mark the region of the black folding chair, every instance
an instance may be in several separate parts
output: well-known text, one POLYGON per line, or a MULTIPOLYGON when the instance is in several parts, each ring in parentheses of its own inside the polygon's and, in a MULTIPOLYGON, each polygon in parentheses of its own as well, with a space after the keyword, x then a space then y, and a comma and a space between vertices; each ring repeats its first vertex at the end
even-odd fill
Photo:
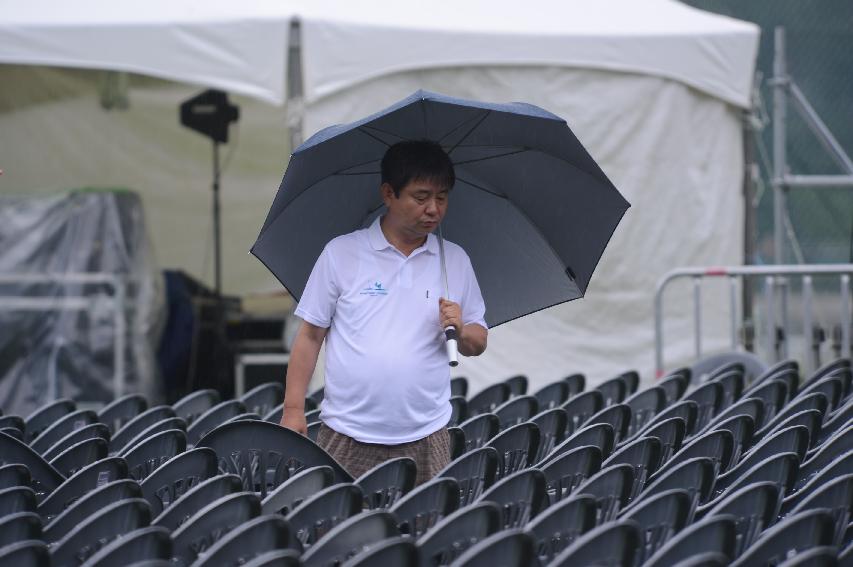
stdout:
POLYGON ((583 446, 567 452, 541 466, 541 470, 545 478, 546 484, 546 495, 551 505, 572 495, 578 487, 590 477, 600 471, 602 461, 600 448, 594 446, 583 446))
POLYGON ((632 505, 637 505, 645 499, 672 489, 686 489, 691 499, 688 523, 692 522, 697 506, 706 501, 710 497, 716 476, 713 460, 707 457, 697 457, 673 466, 667 466, 647 481, 646 487, 634 501, 632 505))
POLYGON ((847 565, 842 558, 837 547, 832 546, 819 546, 797 554, 793 557, 779 564, 779 567, 837 567, 840 565, 847 565))
POLYGON ((674 417, 653 425, 640 432, 643 437, 655 437, 660 441, 661 445, 660 466, 663 466, 675 452, 679 451, 685 438, 686 428, 684 419, 678 417, 674 417))
POLYGON ((468 401, 468 407, 469 415, 475 416, 484 413, 493 413, 495 409, 509 399, 510 395, 510 386, 503 382, 500 382, 487 387, 471 397, 468 401))
POLYGON ((516 375, 509 378, 504 381, 510 388, 510 396, 513 397, 526 395, 529 381, 526 375, 516 375))
POLYGON ((318 466, 305 469, 297 473, 280 485, 262 500, 262 514, 273 514, 277 513, 285 516, 309 497, 332 485, 334 481, 334 473, 330 466, 318 466))
POLYGON ((602 393, 598 390, 592 390, 592 391, 580 393, 570 398, 562 407, 567 413, 568 417, 567 430, 567 435, 571 435, 577 431, 594 415, 604 407, 604 398, 602 393))
POLYGON ((772 420, 781 408, 784 407, 789 400, 789 390, 786 382, 782 380, 772 380, 753 390, 747 395, 751 398, 760 399, 763 403, 763 416, 761 422, 755 424, 758 430, 763 424, 768 423, 772 420))
POLYGON ((99 438, 108 443, 110 438, 110 432, 108 427, 102 423, 94 423, 83 427, 71 432, 57 442, 42 454, 45 460, 50 461, 72 446, 83 441, 94 438, 99 438))
POLYGON ((676 534, 680 532, 687 524, 690 513, 691 499, 689 493, 682 489, 674 489, 659 493, 626 510, 620 515, 620 519, 635 521, 641 528, 641 541, 632 564, 637 567, 642 564, 676 534))
POLYGON ((173 417, 161 420, 153 424, 141 432, 135 437, 126 443, 124 447, 116 454, 121 455, 125 454, 143 442, 160 433, 170 430, 179 430, 186 433, 187 426, 185 421, 179 417, 173 417))
POLYGON ((185 433, 177 428, 156 434, 149 439, 131 448, 127 452, 120 455, 127 463, 129 476, 139 482, 144 480, 162 465, 177 455, 185 451, 187 442, 185 433))
POLYGON ((568 418, 564 409, 558 407, 546 410, 534 416, 530 421, 538 427, 540 434, 540 438, 536 453, 534 460, 537 463, 541 461, 559 444, 565 439, 565 435, 568 418))
POLYGON ((34 512, 36 509, 36 498, 34 493, 30 487, 14 487, 0 490, 0 517, 21 512, 34 512))
POLYGON ((143 480, 140 485, 144 498, 150 503, 152 515, 155 518, 196 485, 218 474, 218 464, 216 452, 208 448, 197 448, 179 454, 167 461, 143 480))
POLYGON ((800 461, 804 458, 808 444, 808 431, 805 426, 792 426, 768 436, 745 455, 741 459, 739 463, 717 479, 717 485, 722 489, 728 487, 732 482, 758 463, 772 456, 782 453, 791 452, 795 453, 800 461))
POLYGON ((118 431, 125 424, 148 408, 148 401, 142 394, 132 393, 123 396, 113 401, 98 411, 97 417, 99 421, 107 426, 110 433, 118 431))
POLYGON ((398 520, 398 528, 401 534, 408 535, 416 539, 420 537, 444 518, 458 509, 459 503, 459 484, 454 478, 435 478, 414 489, 391 506, 390 510, 398 520))
MULTIPOLYGON (((264 515, 253 519, 234 529, 220 539, 207 550, 203 556, 192 565, 196 567, 212 567, 245 565, 253 559, 267 552, 282 550, 287 547, 291 539, 291 528, 285 520, 277 515, 264 515)), ((293 550, 295 554, 299 550, 293 550)))
POLYGON ((718 411, 723 411, 739 400, 743 392, 744 386, 744 376, 742 371, 732 370, 719 375, 710 380, 721 385, 723 389, 723 396, 718 411))
POLYGON ((114 502, 130 499, 138 499, 142 497, 142 492, 135 480, 121 479, 106 484, 84 495, 60 513, 45 523, 43 533, 43 540, 50 543, 58 541, 83 522, 114 502))
POLYGON ((826 420, 816 438, 816 445, 820 445, 839 432, 853 420, 853 400, 849 400, 846 404, 827 416, 826 420))
POLYGON ((31 482, 31 477, 28 469, 26 465, 17 463, 0 466, 0 490, 20 486, 29 486, 31 482))
POLYGON ((254 493, 240 492, 221 497, 202 508, 184 523, 172 532, 173 552, 173 559, 188 565, 195 561, 199 555, 206 551, 220 539, 232 530, 254 518, 260 515, 260 500, 254 493))
POLYGON ((712 424, 710 428, 713 430, 726 430, 732 434, 733 445, 733 449, 730 461, 730 469, 737 466, 742 454, 750 448, 755 428, 753 416, 745 414, 740 414, 726 419, 718 424, 712 424))
POLYGON ((85 567, 121 567, 159 560, 164 561, 170 560, 172 555, 172 544, 169 531, 162 527, 153 526, 141 528, 126 534, 106 545, 88 559, 85 567))
POLYGON ((747 415, 752 418, 754 432, 760 425, 763 418, 763 402, 757 398, 743 398, 728 408, 720 412, 708 423, 704 429, 699 431, 696 435, 701 435, 705 433, 719 428, 720 424, 734 417, 742 415, 747 415))
POLYGON ((416 462, 410 458, 403 457, 386 461, 367 471, 353 482, 362 489, 364 497, 364 507, 370 509, 387 509, 403 496, 414 488, 417 475, 416 462))
POLYGON ((274 408, 281 406, 284 400, 284 385, 278 382, 269 382, 260 385, 242 395, 239 399, 243 404, 247 411, 255 413, 263 416, 267 414, 274 408))
POLYGON ((35 513, 31 511, 24 511, 0 516, 0 548, 23 541, 30 540, 42 540, 42 523, 40 517, 35 513))
POLYGON ((220 471, 237 474, 243 480, 245 489, 258 493, 263 498, 289 477, 307 467, 326 465, 332 467, 337 482, 351 482, 352 478, 334 459, 313 442, 296 432, 264 421, 240 421, 224 424, 207 434, 197 445, 211 447, 220 457, 220 471))
POLYGON ((627 405, 619 403, 606 407, 594 415, 586 422, 586 426, 593 425, 599 423, 606 423, 612 426, 614 431, 614 440, 617 445, 626 438, 631 418, 631 410, 627 405))
POLYGON ((541 388, 532 395, 538 400, 540 412, 551 409, 560 407, 568 400, 570 393, 570 385, 566 382, 561 380, 549 384, 541 388))
POLYGON ((783 561, 805 551, 815 547, 832 545, 835 528, 832 516, 826 509, 809 510, 787 517, 772 527, 768 529, 731 565, 741 567, 752 565, 777 565, 783 561))
POLYGON ((724 393, 722 385, 715 382, 708 382, 697 388, 685 396, 684 400, 696 402, 697 406, 695 425, 691 430, 698 432, 703 431, 717 413, 722 403, 724 393))
POLYGON ((51 567, 51 561, 50 554, 47 547, 43 542, 36 540, 27 540, 0 548, 0 564, 7 565, 41 567, 51 567))
POLYGON ((744 485, 739 489, 732 492, 704 513, 705 518, 721 515, 731 516, 735 518, 736 539, 735 548, 735 557, 739 556, 745 549, 754 543, 764 530, 775 522, 781 501, 780 487, 773 481, 763 481, 744 485))
POLYGON ((467 401, 463 396, 452 396, 449 401, 452 409, 451 417, 448 423, 451 426, 457 426, 468 418, 467 401))
POLYGON ((666 398, 666 405, 668 406, 680 400, 686 391, 688 386, 689 380, 680 374, 670 374, 660 380, 656 385, 664 391, 666 398))
POLYGON ((795 453, 780 453, 758 463, 724 487, 719 488, 715 485, 712 499, 704 506, 711 509, 725 497, 744 486, 758 482, 769 481, 776 483, 781 495, 787 495, 791 490, 797 475, 798 459, 795 453))
POLYGON ((56 566, 77 565, 83 563, 105 545, 121 536, 148 525, 150 520, 150 514, 147 502, 143 499, 128 499, 110 504, 90 517, 84 520, 65 535, 50 550, 52 563, 56 566))
POLYGON ((24 441, 30 443, 45 430, 61 419, 66 415, 71 413, 76 410, 76 405, 71 399, 63 398, 42 406, 37 409, 24 420, 25 425, 23 429, 25 434, 24 441))
POLYGON ((44 499, 47 494, 55 490, 65 479, 59 472, 42 458, 37 452, 21 441, 6 434, 0 433, 0 465, 15 464, 23 464, 29 469, 31 480, 30 486, 33 490, 38 501, 44 499))
POLYGON ((723 553, 728 561, 733 560, 736 541, 735 519, 731 516, 717 515, 687 526, 665 544, 644 563, 644 567, 661 567, 674 565, 693 556, 706 553, 723 553))
POLYGON ((451 396, 460 396, 464 398, 467 396, 468 390, 468 380, 464 377, 452 377, 451 380, 451 396))
POLYGON ((844 534, 851 519, 851 509, 853 509, 853 473, 830 480, 826 485, 817 488, 810 494, 805 497, 788 513, 792 516, 806 510, 817 509, 824 509, 829 511, 832 515, 835 527, 833 545, 840 545, 844 543, 844 534))
POLYGON ((532 533, 536 541, 536 553, 538 560, 541 565, 547 564, 557 555, 581 536, 595 527, 596 523, 597 503, 595 497, 591 495, 577 495, 563 500, 550 506, 544 510, 526 525, 525 529, 532 533))
POLYGON ((667 398, 666 393, 661 387, 651 387, 631 395, 625 400, 624 404, 630 408, 631 414, 631 418, 628 428, 627 437, 631 438, 641 431, 650 421, 667 406, 667 398))
POLYGON ((308 548, 343 521, 362 512, 363 492, 358 485, 347 483, 339 483, 329 487, 308 498, 286 516, 287 521, 292 528, 294 538, 298 540, 303 548, 308 548))
POLYGON ((494 414, 499 418, 501 430, 505 430, 511 427, 529 420, 538 412, 538 401, 534 396, 524 395, 520 395, 512 398, 495 409, 494 414))
POLYGON ((807 497, 826 484, 839 477, 849 474, 853 474, 853 449, 837 457, 809 480, 809 482, 784 499, 782 505, 781 514, 784 515, 788 513, 807 497))
POLYGON ((223 497, 242 491, 242 483, 239 477, 232 474, 226 474, 213 477, 196 485, 174 501, 169 507, 165 509, 152 521, 152 525, 158 525, 174 531, 207 505, 218 500, 223 497))
MULTIPOLYGON (((466 452, 466 443, 465 434, 462 428, 450 426, 447 430, 450 442, 450 450, 451 460, 458 458, 466 452)), ((310 425, 309 427, 309 438, 310 436, 310 425)))
POLYGON ((452 478, 456 480, 459 486, 459 505, 463 507, 474 501, 495 482, 499 460, 497 450, 492 447, 483 447, 469 452, 451 462, 435 476, 442 478, 452 478))
POLYGON ((52 459, 50 463, 58 472, 67 478, 91 464, 107 457, 108 449, 107 441, 97 437, 81 441, 68 448, 52 459))
POLYGON ((187 444, 190 446, 195 446, 201 438, 218 426, 224 424, 233 418, 246 412, 245 406, 239 400, 227 400, 220 403, 211 408, 201 415, 197 417, 187 429, 187 444))
MULTIPOLYGON (((685 437, 691 436, 695 433, 696 422, 698 411, 698 405, 695 401, 689 400, 684 400, 673 403, 655 416, 646 426, 646 431, 668 420, 676 417, 682 419, 685 425, 685 437)), ((641 430, 640 434, 644 433, 641 430)))
POLYGON ((634 522, 630 520, 612 522, 594 529, 581 536, 572 544, 557 555, 549 565, 551 567, 575 567, 581 565, 591 565, 611 567, 626 567, 631 565, 637 549, 641 542, 640 527, 634 522))
POLYGON ((612 426, 605 423, 600 423, 585 427, 575 433, 554 448, 543 460, 538 463, 538 466, 543 466, 559 457, 563 454, 584 446, 594 446, 598 448, 603 458, 607 457, 612 453, 614 445, 614 435, 612 426))
POLYGON ((121 451, 127 444, 141 433, 156 423, 165 419, 175 417, 175 413, 171 406, 161 405, 146 410, 129 421, 111 436, 110 443, 110 453, 115 454, 121 451))
POLYGON ((497 482, 480 496, 479 500, 494 502, 501 506, 503 528, 518 528, 522 527, 538 514, 548 503, 545 497, 545 478, 542 471, 534 468, 520 471, 506 477, 497 482))
POLYGON ((172 404, 175 415, 184 419, 188 426, 192 424, 197 418, 216 405, 220 403, 220 395, 216 390, 210 389, 204 389, 189 394, 172 404))
POLYGON ((304 567, 335 565, 341 564, 344 560, 356 557, 382 541, 399 535, 393 515, 383 510, 372 510, 348 519, 337 526, 324 536, 301 556, 304 567))
POLYGON ((602 470, 589 478, 576 489, 575 493, 593 495, 596 499, 597 512, 596 519, 598 525, 614 520, 620 511, 628 504, 631 490, 633 485, 633 466, 620 464, 602 470))
POLYGON ((454 566, 463 567, 492 567, 499 564, 508 567, 529 567, 535 558, 534 543, 533 537, 523 529, 516 528, 504 530, 488 537, 474 545, 466 551, 453 562, 454 566))
POLYGON ((437 523, 434 527, 419 538, 417 542, 419 561, 421 567, 448 565, 471 546, 493 534, 499 531, 501 527, 501 513, 499 507, 493 502, 479 502, 456 511, 437 523))
POLYGON ((46 520, 56 516, 86 494, 110 482, 127 478, 128 473, 127 464, 124 459, 116 457, 109 457, 86 467, 67 479, 40 502, 38 506, 38 513, 46 520))
MULTIPOLYGON (((778 412, 776 416, 755 433, 754 438, 757 441, 763 438, 769 433, 779 429, 784 424, 785 424, 795 416, 800 416, 801 412, 812 411, 817 411, 820 415, 821 424, 826 413, 828 402, 826 396, 816 391, 815 393, 793 400, 778 412)), ((811 438, 812 445, 816 439, 817 430, 814 430, 811 438)))
POLYGON ((602 469, 619 464, 627 464, 633 468, 633 480, 628 499, 629 503, 637 496, 644 487, 647 480, 657 469, 660 463, 661 449, 660 441, 654 437, 642 437, 621 447, 602 463, 602 469))
POLYGON ((723 429, 711 431, 693 439, 682 447, 667 463, 660 472, 670 469, 688 460, 698 457, 707 457, 711 459, 714 465, 714 477, 729 468, 734 449, 734 438, 731 432, 723 429))
POLYGON ((465 440, 465 451, 467 452, 485 446, 500 430, 500 421, 498 417, 490 412, 484 414, 476 415, 461 423, 458 427, 464 432, 465 440))
POLYGON ((569 397, 582 393, 585 389, 586 380, 584 375, 580 373, 575 373, 563 378, 563 381, 569 385, 569 397))
POLYGON ((537 426, 530 422, 525 422, 503 431, 489 441, 486 446, 495 448, 498 453, 498 467, 496 479, 500 479, 513 473, 528 467, 533 464, 533 460, 536 456, 539 442, 539 431, 537 426))
POLYGON ((341 567, 372 567, 378 565, 406 567, 418 567, 418 556, 416 544, 408 537, 393 537, 381 541, 373 546, 367 551, 343 563, 341 567))
POLYGON ((834 437, 828 440, 822 445, 815 448, 815 452, 804 461, 799 468, 798 477, 794 488, 798 490, 808 483, 811 478, 817 474, 832 461, 839 456, 853 449, 853 426, 841 432, 834 437))
POLYGON ((628 396, 628 385, 625 379, 621 376, 616 377, 605 381, 596 386, 595 389, 602 393, 604 407, 620 403, 628 396))

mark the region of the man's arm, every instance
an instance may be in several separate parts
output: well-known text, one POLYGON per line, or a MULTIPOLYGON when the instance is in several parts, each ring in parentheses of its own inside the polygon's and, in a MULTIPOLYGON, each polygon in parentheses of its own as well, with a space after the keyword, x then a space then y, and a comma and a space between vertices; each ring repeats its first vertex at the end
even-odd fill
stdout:
POLYGON ((461 307, 455 302, 440 298, 439 306, 440 320, 442 328, 447 328, 449 325, 455 327, 457 331, 458 351, 465 356, 478 356, 486 350, 488 330, 478 324, 474 323, 463 325, 462 318, 461 307))
POLYGON ((305 418, 304 405, 307 388, 314 371, 320 350, 328 329, 303 321, 298 330, 292 349, 287 371, 285 397, 281 425, 304 435, 307 434, 307 426, 305 418))

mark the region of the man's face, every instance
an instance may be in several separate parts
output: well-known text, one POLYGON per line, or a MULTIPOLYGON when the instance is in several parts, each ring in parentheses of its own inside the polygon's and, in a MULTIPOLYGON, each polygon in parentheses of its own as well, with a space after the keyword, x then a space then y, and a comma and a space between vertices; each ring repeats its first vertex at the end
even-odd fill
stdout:
POLYGON ((446 213, 448 201, 448 189, 429 181, 419 180, 414 180, 402 188, 398 197, 395 196, 393 190, 389 184, 382 184, 382 194, 383 200, 388 210, 387 219, 397 229, 412 238, 422 238, 434 231, 446 213))

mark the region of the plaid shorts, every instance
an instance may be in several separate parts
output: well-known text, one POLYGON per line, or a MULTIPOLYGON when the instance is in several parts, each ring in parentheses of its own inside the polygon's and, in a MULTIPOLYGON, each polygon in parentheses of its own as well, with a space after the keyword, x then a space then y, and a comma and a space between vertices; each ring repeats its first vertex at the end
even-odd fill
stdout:
POLYGON ((356 478, 377 465, 391 459, 405 457, 413 459, 417 468, 416 486, 431 479, 450 462, 451 451, 449 434, 446 428, 442 428, 426 437, 412 442, 395 445, 372 444, 359 442, 322 424, 317 435, 317 444, 327 452, 349 473, 356 478))

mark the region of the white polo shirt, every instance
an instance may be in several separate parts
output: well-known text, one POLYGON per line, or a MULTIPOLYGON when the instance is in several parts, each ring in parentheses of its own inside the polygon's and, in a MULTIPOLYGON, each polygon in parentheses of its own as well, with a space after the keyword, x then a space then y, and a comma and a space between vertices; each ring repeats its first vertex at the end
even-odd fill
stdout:
MULTIPOLYGON (((434 235, 429 235, 425 244, 406 257, 386 240, 377 218, 369 228, 338 237, 328 243, 315 264, 295 313, 304 320, 316 326, 327 328, 324 400, 321 405, 321 419, 332 429, 362 442, 394 445, 421 439, 445 426, 451 417, 449 368, 443 332, 439 323, 439 299, 443 294, 438 241, 434 235)), ((461 305, 464 324, 476 323, 486 328, 484 302, 468 256, 458 245, 444 241, 450 298, 461 305)))

